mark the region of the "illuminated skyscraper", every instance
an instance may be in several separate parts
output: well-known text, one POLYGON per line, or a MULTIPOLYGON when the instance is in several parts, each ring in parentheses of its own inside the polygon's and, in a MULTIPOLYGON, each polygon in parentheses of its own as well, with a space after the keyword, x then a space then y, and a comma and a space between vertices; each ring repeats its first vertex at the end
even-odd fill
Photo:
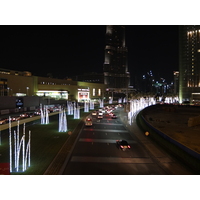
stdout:
POLYGON ((126 46, 125 45, 125 28, 124 26, 116 25, 107 25, 106 30, 106 36, 105 55, 105 59, 103 68, 104 76, 104 82, 107 86, 107 88, 111 88, 115 90, 116 91, 120 91, 126 88, 130 85, 130 75, 128 71, 127 57, 127 53, 128 51, 126 46))
POLYGON ((180 102, 187 101, 196 100, 200 100, 200 25, 188 25, 186 26, 180 26, 179 29, 179 96, 180 102))

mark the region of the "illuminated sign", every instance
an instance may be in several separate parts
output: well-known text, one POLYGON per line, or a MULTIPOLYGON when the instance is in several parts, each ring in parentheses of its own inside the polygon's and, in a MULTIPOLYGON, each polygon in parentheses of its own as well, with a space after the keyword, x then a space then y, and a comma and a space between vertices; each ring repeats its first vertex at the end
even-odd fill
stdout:
POLYGON ((46 90, 39 90, 36 94, 39 96, 46 96, 58 99, 62 98, 63 99, 68 99, 68 91, 62 91, 54 90, 56 91, 46 90))
POLYGON ((89 92, 78 92, 78 101, 85 100, 89 100, 89 92))
POLYGON ((79 87, 78 91, 88 91, 89 93, 89 89, 80 89, 79 87))
POLYGON ((23 98, 16 98, 16 108, 24 107, 23 106, 23 98))

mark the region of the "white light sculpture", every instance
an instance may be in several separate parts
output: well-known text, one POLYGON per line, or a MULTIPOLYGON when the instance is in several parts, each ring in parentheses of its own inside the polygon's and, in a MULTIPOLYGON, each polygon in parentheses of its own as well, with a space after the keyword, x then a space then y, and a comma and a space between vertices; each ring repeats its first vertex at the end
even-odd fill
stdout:
POLYGON ((126 103, 127 102, 127 98, 125 97, 124 96, 123 103, 126 103))
POLYGON ((64 109, 60 107, 59 112, 59 132, 66 132, 67 130, 67 122, 66 113, 64 109))
POLYGON ((79 119, 80 117, 80 106, 77 107, 77 109, 75 105, 74 107, 74 119, 79 119))
POLYGON ((45 116, 46 117, 45 124, 49 124, 49 113, 47 108, 46 106, 45 111, 46 111, 45 116))
POLYGON ((11 119, 9 115, 9 145, 10 149, 9 147, 10 153, 10 172, 12 172, 12 140, 11 127, 11 119))
POLYGON ((49 124, 49 120, 48 107, 46 106, 45 105, 43 110, 42 107, 42 105, 40 105, 41 119, 41 124, 49 124))
MULTIPOLYGON (((22 150, 22 171, 24 172, 27 168, 27 161, 28 163, 28 167, 30 167, 30 157, 31 139, 31 131, 29 131, 29 139, 26 147, 25 140, 25 124, 24 122, 23 131, 23 135, 20 141, 19 138, 19 134, 20 136, 19 129, 19 122, 18 120, 17 132, 17 134, 15 130, 14 133, 14 164, 16 172, 20 171, 19 170, 19 168, 20 154, 22 150)), ((9 116, 9 137, 10 155, 10 172, 13 172, 12 159, 13 161, 12 154, 12 141, 11 124, 11 120, 9 116)))
POLYGON ((80 106, 78 106, 77 113, 77 119, 80 119, 80 106))
POLYGON ((94 108, 94 101, 91 101, 90 99, 90 110, 93 110, 94 108))
POLYGON ((118 103, 122 103, 122 98, 119 98, 118 101, 118 103))
POLYGON ((85 101, 84 104, 84 112, 89 112, 89 103, 85 101))
POLYGON ((100 107, 101 108, 105 107, 104 106, 104 100, 102 99, 103 100, 99 99, 100 107))
POLYGON ((67 107, 68 115, 73 115, 73 106, 72 102, 67 102, 67 107))

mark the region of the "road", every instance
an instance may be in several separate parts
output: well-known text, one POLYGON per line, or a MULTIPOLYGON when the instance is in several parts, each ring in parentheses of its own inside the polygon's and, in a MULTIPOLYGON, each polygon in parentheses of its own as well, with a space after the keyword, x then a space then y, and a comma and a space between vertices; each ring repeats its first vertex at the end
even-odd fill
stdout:
POLYGON ((126 116, 120 107, 116 112, 118 119, 113 119, 108 115, 104 114, 103 120, 93 117, 93 123, 92 127, 83 127, 75 144, 70 156, 69 156, 67 164, 62 173, 64 175, 171 175, 192 175, 192 172, 188 168, 172 157, 160 147, 155 144, 146 136, 141 131, 137 126, 135 122, 135 118, 133 118, 131 125, 128 122, 126 116), (131 146, 131 150, 123 151, 117 148, 116 143, 119 139, 127 140, 131 146))

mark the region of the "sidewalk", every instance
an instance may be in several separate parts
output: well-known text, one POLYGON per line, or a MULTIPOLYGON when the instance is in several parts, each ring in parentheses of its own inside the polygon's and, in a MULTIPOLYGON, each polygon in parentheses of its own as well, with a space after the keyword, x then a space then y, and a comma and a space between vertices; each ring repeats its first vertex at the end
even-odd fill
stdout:
POLYGON ((188 127, 188 119, 191 117, 199 116, 200 110, 200 106, 199 108, 195 107, 174 107, 174 109, 168 109, 168 107, 154 107, 153 110, 151 109, 145 111, 144 114, 145 119, 154 127, 170 137, 187 147, 197 152, 198 153, 200 153, 200 125, 197 125, 192 127, 188 127))

